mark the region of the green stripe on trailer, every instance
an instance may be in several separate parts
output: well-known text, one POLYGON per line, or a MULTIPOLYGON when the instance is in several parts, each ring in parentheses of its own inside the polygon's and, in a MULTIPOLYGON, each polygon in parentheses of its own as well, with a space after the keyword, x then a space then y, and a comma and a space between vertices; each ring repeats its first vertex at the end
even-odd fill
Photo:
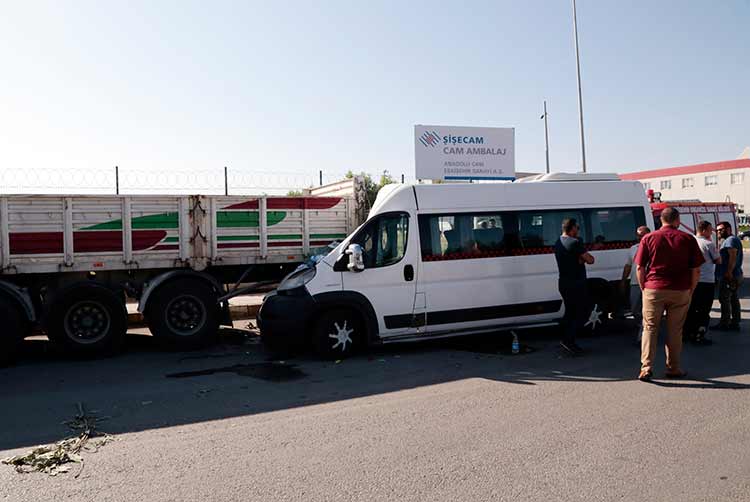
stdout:
MULTIPOLYGON (((217 214, 217 226, 220 228, 248 228, 259 227, 259 211, 219 211, 217 214)), ((267 211, 267 225, 272 226, 277 224, 284 220, 287 213, 284 211, 267 211)))
MULTIPOLYGON (((217 224, 219 228, 250 228, 259 227, 259 211, 218 211, 217 216, 217 224)), ((132 230, 163 229, 177 229, 179 225, 178 212, 169 212, 132 218, 132 230)), ((82 230, 123 230, 122 220, 118 219, 82 228, 82 230)), ((273 226, 284 220, 287 213, 283 211, 267 211, 267 226, 273 226)))
POLYGON ((310 237, 312 239, 342 239, 346 237, 348 235, 344 234, 311 234, 310 237))
MULTIPOLYGON (((163 213, 132 218, 132 226, 133 230, 162 229, 177 229, 179 225, 178 212, 163 213)), ((82 230, 122 230, 122 219, 117 219, 83 228, 82 230)))

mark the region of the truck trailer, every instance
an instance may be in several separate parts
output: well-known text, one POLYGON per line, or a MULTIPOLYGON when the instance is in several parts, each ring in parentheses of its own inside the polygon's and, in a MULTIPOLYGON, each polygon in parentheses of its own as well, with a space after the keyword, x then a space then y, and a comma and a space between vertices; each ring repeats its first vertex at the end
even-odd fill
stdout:
POLYGON ((356 178, 306 191, 304 196, 106 195, 0 195, 0 362, 9 362, 20 340, 31 335, 34 329, 42 329, 54 343, 73 355, 96 356, 116 352, 127 330, 126 299, 135 299, 152 334, 169 348, 184 350, 205 346, 214 340, 220 325, 231 325, 227 302, 228 285, 280 279, 310 256, 326 251, 329 245, 346 237, 364 219, 360 178, 356 178))

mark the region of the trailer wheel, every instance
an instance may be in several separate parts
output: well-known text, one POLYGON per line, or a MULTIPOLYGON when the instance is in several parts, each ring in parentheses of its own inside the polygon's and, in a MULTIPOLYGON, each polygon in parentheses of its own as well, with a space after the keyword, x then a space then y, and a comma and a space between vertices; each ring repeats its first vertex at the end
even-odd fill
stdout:
POLYGON ((160 287, 153 293, 154 297, 148 304, 146 312, 147 323, 153 335, 162 341, 166 348, 181 350, 194 350, 215 342, 220 324, 221 313, 216 294, 211 286, 203 280, 191 278, 182 278, 168 282, 160 287))
POLYGON ((109 355, 117 351, 120 347, 127 329, 127 314, 123 296, 119 296, 112 290, 104 285, 93 283, 85 283, 74 286, 61 292, 54 297, 49 313, 47 328, 49 338, 71 355, 86 357, 109 355))
POLYGON ((325 359, 344 359, 365 348, 367 337, 364 331, 364 324, 360 315, 353 310, 344 308, 337 308, 323 312, 315 322, 313 332, 313 345, 317 355, 325 359))
POLYGON ((0 367, 6 366, 13 363, 17 354, 17 350, 21 340, 26 334, 26 326, 27 324, 21 311, 14 302, 0 295, 0 319, 2 319, 2 329, 0 329, 0 367))

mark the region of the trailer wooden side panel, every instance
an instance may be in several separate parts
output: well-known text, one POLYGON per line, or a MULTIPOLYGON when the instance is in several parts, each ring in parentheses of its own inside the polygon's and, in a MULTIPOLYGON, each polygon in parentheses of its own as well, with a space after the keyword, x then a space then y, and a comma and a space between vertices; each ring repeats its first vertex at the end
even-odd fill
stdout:
POLYGON ((0 197, 0 274, 19 274, 188 267, 201 270, 210 265, 243 265, 261 263, 284 263, 301 260, 324 249, 330 242, 342 239, 356 227, 354 196, 306 197, 189 196, 103 196, 11 195, 0 197))

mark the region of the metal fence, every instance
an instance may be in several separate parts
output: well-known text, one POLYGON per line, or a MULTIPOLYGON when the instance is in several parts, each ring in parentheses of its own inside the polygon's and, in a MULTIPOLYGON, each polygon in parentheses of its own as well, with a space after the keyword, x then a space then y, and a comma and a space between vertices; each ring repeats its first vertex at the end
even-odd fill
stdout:
MULTIPOLYGON (((167 170, 160 171, 154 170, 132 169, 115 166, 108 169, 72 168, 44 168, 38 169, 0 168, 0 194, 54 194, 67 193, 90 194, 171 194, 239 195, 260 194, 279 195, 336 182, 346 177, 346 172, 334 172, 314 171, 309 173, 279 172, 264 172, 228 167, 221 167, 213 169, 167 170)), ((399 174, 391 174, 396 182, 412 182, 415 178, 399 174)), ((373 180, 378 181, 381 174, 372 173, 373 180)))

